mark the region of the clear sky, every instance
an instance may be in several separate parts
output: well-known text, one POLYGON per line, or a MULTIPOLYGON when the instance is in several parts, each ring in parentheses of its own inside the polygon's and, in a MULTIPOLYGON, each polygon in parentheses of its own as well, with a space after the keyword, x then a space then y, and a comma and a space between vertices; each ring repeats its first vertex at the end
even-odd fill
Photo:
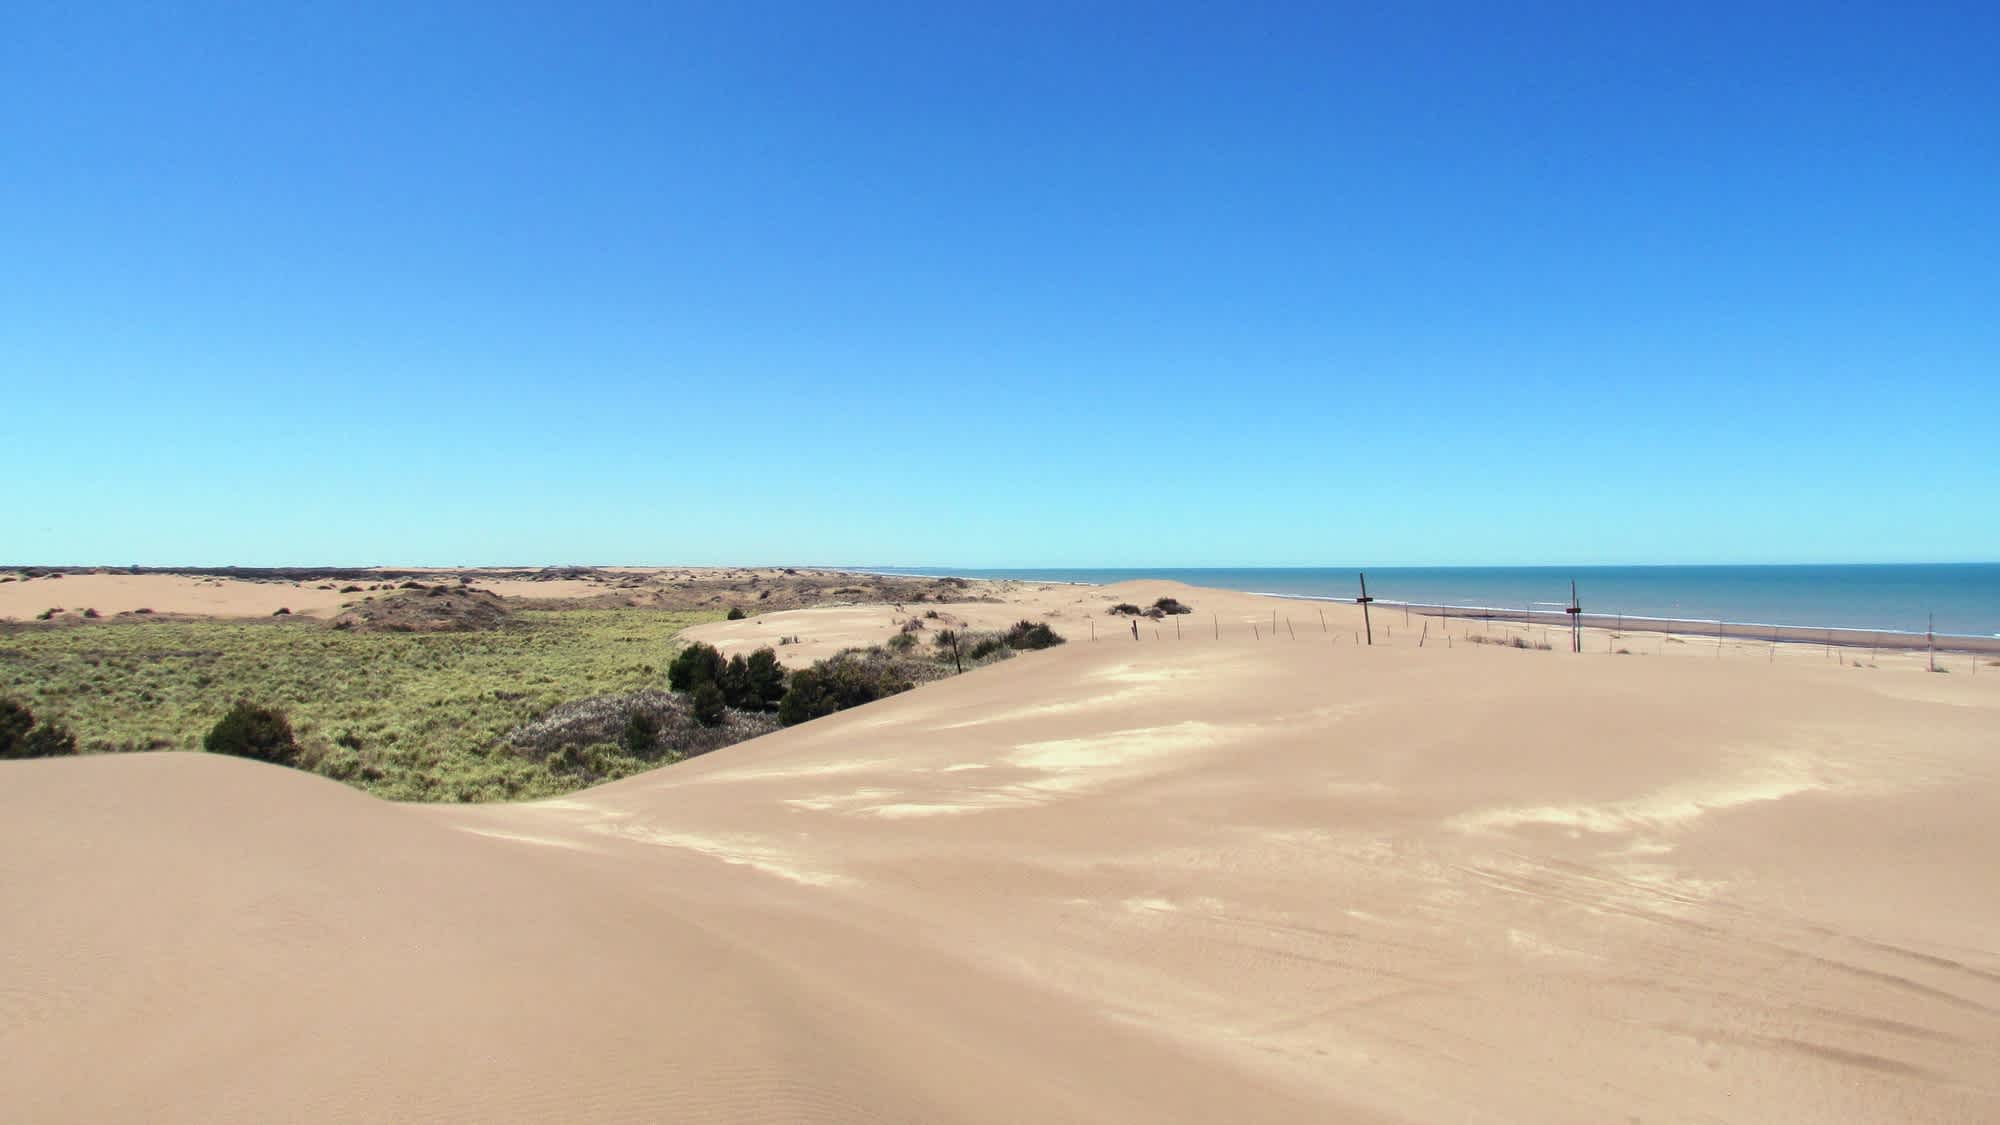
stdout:
POLYGON ((0 562, 148 564, 768 562, 1082 566, 1996 560, 2000 543, 2000 4, 1042 4, 9 4, 0 38, 0 562))

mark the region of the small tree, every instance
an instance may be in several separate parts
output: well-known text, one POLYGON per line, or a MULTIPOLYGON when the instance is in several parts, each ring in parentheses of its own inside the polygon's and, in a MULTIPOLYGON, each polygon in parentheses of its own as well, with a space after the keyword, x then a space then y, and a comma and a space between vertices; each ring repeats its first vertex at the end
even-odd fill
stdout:
POLYGON ((26 707, 13 701, 0 699, 0 759, 23 759, 74 755, 78 751, 74 735, 61 725, 46 720, 37 725, 33 713, 26 707))
POLYGON ((668 679, 671 690, 689 693, 703 683, 713 683, 721 679, 726 666, 718 650, 708 644, 696 642, 678 653, 668 667, 668 679))
POLYGON ((727 706, 741 709, 749 706, 751 689, 747 661, 743 655, 738 654, 729 658, 716 682, 721 689, 727 706))
POLYGON ((295 764, 299 750, 292 729, 285 715, 278 710, 259 706, 247 701, 237 701, 204 738, 204 748, 210 753, 225 754, 284 765, 295 764))
POLYGON ((697 722, 704 726, 712 727, 720 724, 724 717, 726 702, 722 689, 713 681, 707 681, 696 686, 689 694, 691 710, 697 722))
POLYGON ((35 723, 35 717, 28 708, 10 699, 0 699, 0 758, 12 758, 22 756, 16 750, 35 723))
POLYGON ((747 671, 750 705, 760 710, 770 711, 776 708, 786 692, 785 673, 772 648, 764 647, 751 652, 747 662, 747 671))
POLYGON ((635 709, 629 712, 621 738, 621 743, 627 752, 635 756, 648 756, 654 751, 659 735, 659 725, 652 716, 644 711, 635 709))
POLYGON ((20 758, 40 758, 75 755, 77 751, 76 739, 68 729, 58 724, 45 721, 32 729, 20 740, 20 758))

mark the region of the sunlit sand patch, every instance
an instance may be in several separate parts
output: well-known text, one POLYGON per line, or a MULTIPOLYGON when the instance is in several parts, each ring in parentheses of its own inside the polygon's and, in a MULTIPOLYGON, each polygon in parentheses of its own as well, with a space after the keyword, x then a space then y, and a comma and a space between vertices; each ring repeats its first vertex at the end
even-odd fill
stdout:
POLYGON ((1202 679, 1209 675, 1208 669, 1176 665, 1166 665, 1142 667, 1129 663, 1122 663, 1094 670, 1087 674, 1086 679, 1146 685, 1202 679))
POLYGON ((975 717, 930 728, 939 731, 955 730, 1010 721, 1089 711, 1146 698, 1158 694, 1150 689, 1135 688, 1064 702, 1021 706, 983 713, 975 717))
POLYGON ((829 886, 851 883, 851 879, 837 874, 815 871, 796 865, 793 856, 769 845, 763 838, 746 836, 712 837, 666 832, 641 826, 611 822, 595 826, 592 830, 616 837, 650 845, 691 851, 729 864, 748 867, 759 872, 806 885, 829 886))
POLYGON ((853 804, 879 800, 896 795, 897 790, 871 787, 861 787, 845 793, 825 794, 804 798, 788 799, 782 802, 788 806, 815 811, 830 811, 853 804))
POLYGON ((1039 741, 1021 744, 1006 760, 1011 764, 1027 768, 1052 771, 1085 770, 1132 765, 1198 749, 1211 748, 1240 738, 1242 729, 1191 720, 1171 725, 1128 729, 1097 736, 1039 741))
POLYGON ((937 771, 945 773, 987 769, 992 767, 986 763, 958 763, 943 767, 937 771))
POLYGON ((478 836, 547 847, 601 854, 601 850, 575 840, 563 839, 470 826, 461 826, 462 831, 478 836))
POLYGON ((870 807, 859 811, 867 815, 890 820, 913 819, 962 814, 981 811, 993 807, 1000 807, 1000 804, 984 805, 969 803, 931 803, 897 802, 870 807))
POLYGON ((1178 905, 1167 899, 1152 897, 1138 897, 1123 900, 1122 905, 1127 911, 1135 913, 1178 913, 1180 909, 1178 905))
POLYGON ((1539 959, 1581 961, 1601 961, 1606 959, 1601 955, 1554 944, 1531 932, 1510 927, 1506 932, 1506 940, 1509 947, 1519 953, 1539 959))
POLYGON ((829 776, 878 770, 895 764, 881 759, 857 759, 853 760, 813 763, 781 768, 774 767, 761 769, 752 767, 708 773, 688 780, 696 783, 763 781, 829 776))
POLYGON ((1475 833, 1529 826, 1546 826, 1600 834, 1624 833, 1646 828, 1680 828, 1708 813, 1756 803, 1780 800, 1798 794, 1826 789, 1830 786, 1791 763, 1783 763, 1733 781, 1680 783, 1633 799, 1606 803, 1488 809, 1452 818, 1446 826, 1461 832, 1475 833))

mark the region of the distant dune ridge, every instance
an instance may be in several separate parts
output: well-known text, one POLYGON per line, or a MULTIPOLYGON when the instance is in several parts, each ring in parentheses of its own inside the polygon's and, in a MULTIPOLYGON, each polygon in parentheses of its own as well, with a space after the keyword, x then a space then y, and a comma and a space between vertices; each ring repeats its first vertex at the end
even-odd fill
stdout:
MULTIPOLYGON (((0 1108, 22 1121, 567 1120, 1862 1122, 2000 1120, 2000 824, 2000 668, 1925 672, 1925 656, 1588 631, 1584 655, 1467 642, 1469 634, 1543 636, 1523 627, 1374 613, 1371 648, 1358 611, 1157 582, 1090 588, 1013 583, 947 610, 972 628, 1046 619, 1072 642, 566 798, 522 805, 396 806, 294 770, 192 754, 136 754, 0 764, 0 1108), (1166 596, 1195 612, 1132 626, 1104 609, 1166 596)), ((889 636, 923 607, 873 603, 787 610, 690 630, 729 653, 789 635, 788 663, 889 636)))

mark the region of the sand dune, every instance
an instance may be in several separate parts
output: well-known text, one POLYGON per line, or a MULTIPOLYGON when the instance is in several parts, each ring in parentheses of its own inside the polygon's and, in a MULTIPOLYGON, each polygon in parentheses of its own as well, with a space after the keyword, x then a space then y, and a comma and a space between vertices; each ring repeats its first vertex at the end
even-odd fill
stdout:
MULTIPOLYGON (((0 1097, 11 1120, 534 1120, 1992 1121, 2000 1118, 2000 827, 2000 678, 1851 669, 1815 652, 1670 659, 1415 644, 1400 624, 1373 649, 1337 636, 1351 609, 1290 639, 1105 636, 1096 592, 1054 587, 968 613, 1044 609, 1069 633, 1095 619, 1100 635, 569 798, 523 806, 402 807, 275 767, 182 754, 0 765, 0 1097)), ((894 625, 891 609, 821 610, 827 646, 894 625)), ((1202 591, 1199 610, 1247 625, 1269 602, 1202 591)), ((744 644, 774 626, 754 621, 707 627, 744 644)))

